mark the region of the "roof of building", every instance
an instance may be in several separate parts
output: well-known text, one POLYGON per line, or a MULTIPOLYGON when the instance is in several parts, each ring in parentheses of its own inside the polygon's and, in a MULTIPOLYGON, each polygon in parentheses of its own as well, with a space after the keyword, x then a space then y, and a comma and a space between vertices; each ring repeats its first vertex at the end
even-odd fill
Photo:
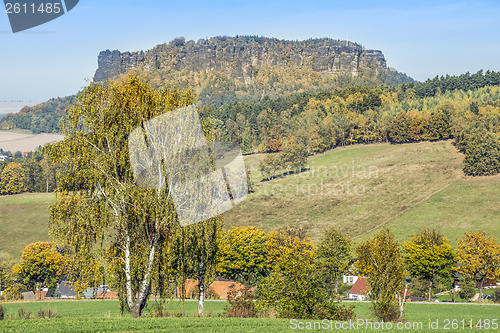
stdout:
POLYGON ((228 299, 228 293, 233 290, 240 290, 245 289, 245 286, 241 283, 233 281, 215 281, 209 286, 208 290, 211 291, 220 296, 221 299, 228 299))
POLYGON ((367 285, 367 279, 360 276, 349 291, 350 294, 366 295, 367 294, 369 289, 367 285))

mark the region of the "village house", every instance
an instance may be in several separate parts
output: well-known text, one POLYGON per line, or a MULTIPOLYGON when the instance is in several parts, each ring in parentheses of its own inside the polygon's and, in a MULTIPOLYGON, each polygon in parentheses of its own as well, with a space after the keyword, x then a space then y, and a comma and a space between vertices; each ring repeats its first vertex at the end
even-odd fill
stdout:
POLYGON ((360 301, 364 301, 368 299, 369 289, 367 285, 367 279, 363 277, 357 277, 356 281, 348 293, 348 299, 351 300, 360 301))
POLYGON ((358 276, 352 275, 343 275, 343 283, 349 285, 354 285, 356 282, 358 278, 358 276))

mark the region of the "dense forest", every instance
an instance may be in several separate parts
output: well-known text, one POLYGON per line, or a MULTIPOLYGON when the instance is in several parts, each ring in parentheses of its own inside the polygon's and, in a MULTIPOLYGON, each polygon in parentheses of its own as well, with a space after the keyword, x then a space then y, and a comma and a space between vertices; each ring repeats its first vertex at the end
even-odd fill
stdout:
POLYGON ((500 173, 500 140, 500 73, 481 71, 472 75, 450 76, 432 79, 422 83, 392 86, 353 87, 340 90, 299 94, 284 98, 273 99, 266 97, 259 101, 243 101, 220 107, 206 106, 200 109, 202 116, 211 122, 221 138, 241 145, 245 153, 264 152, 277 152, 288 146, 295 145, 306 151, 309 155, 339 146, 356 143, 374 143, 381 142, 402 143, 455 138, 457 147, 466 154, 465 172, 472 175, 500 173))
MULTIPOLYGON (((327 89, 335 90, 347 87, 366 86, 377 86, 385 82, 390 83, 401 83, 400 72, 375 73, 372 69, 364 71, 358 76, 353 76, 349 74, 329 75, 321 75, 311 71, 294 68, 288 68, 278 69, 262 68, 252 83, 246 84, 230 78, 226 74, 219 72, 208 73, 178 72, 163 74, 140 71, 131 71, 143 80, 156 88, 161 88, 168 82, 183 89, 191 89, 197 92, 198 105, 220 107, 242 101, 257 102, 265 98, 279 98, 279 96, 292 96, 296 94, 321 92, 327 89)), ((34 133, 58 133, 60 129, 59 122, 66 113, 69 106, 77 100, 77 94, 62 98, 56 98, 32 107, 25 107, 17 113, 5 115, 4 120, 0 119, 0 129, 6 130, 16 128, 30 130, 34 133)), ((404 82, 412 79, 408 77, 404 82)))
MULTIPOLYGON (((457 76, 436 77, 423 82, 412 82, 395 86, 381 85, 360 85, 338 89, 290 94, 284 97, 272 98, 266 95, 260 99, 240 100, 234 87, 224 85, 230 83, 219 75, 217 80, 207 85, 223 94, 234 93, 234 102, 223 100, 217 103, 200 104, 199 110, 202 118, 212 126, 215 136, 221 140, 227 140, 240 145, 245 153, 279 152, 285 149, 286 154, 301 152, 310 155, 344 145, 382 142, 401 143, 454 138, 458 149, 466 154, 464 172, 470 175, 497 174, 500 170, 500 72, 480 71, 474 74, 467 73, 457 76)), ((65 109, 76 100, 74 96, 51 100, 47 103, 24 109, 17 115, 7 115, 1 123, 2 128, 22 128, 42 132, 57 132, 59 120, 65 113, 65 109)), ((215 91, 209 94, 214 99, 219 95, 215 91)))

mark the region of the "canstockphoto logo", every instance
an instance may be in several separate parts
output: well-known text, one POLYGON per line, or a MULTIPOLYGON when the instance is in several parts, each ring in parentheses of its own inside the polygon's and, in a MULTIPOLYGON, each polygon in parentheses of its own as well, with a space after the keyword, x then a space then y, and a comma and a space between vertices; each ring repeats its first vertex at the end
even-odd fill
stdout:
POLYGON ((58 0, 4 0, 5 7, 13 33, 29 29, 39 25, 43 24, 61 16, 73 9, 78 4, 79 0, 66 0, 62 1, 58 0))
POLYGON ((148 121, 130 133, 128 143, 130 159, 136 185, 143 188, 167 190, 172 197, 181 226, 185 226, 208 219, 224 212, 241 202, 248 193, 245 168, 240 147, 232 143, 214 142, 209 146, 204 135, 197 111, 193 105, 169 112, 148 121))

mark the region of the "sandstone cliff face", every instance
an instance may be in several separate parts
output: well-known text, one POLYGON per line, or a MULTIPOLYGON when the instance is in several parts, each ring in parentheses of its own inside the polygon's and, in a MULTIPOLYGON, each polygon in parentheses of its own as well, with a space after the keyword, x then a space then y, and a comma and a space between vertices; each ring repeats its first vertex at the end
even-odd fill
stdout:
POLYGON ((132 69, 170 71, 174 70, 181 71, 185 70, 200 72, 220 71, 226 73, 229 77, 246 82, 251 82, 259 68, 266 67, 279 67, 294 66, 318 72, 324 74, 349 73, 356 75, 361 69, 370 67, 382 71, 387 71, 386 61, 381 51, 375 50, 366 50, 358 44, 330 39, 319 39, 304 41, 288 41, 258 37, 218 37, 205 40, 185 42, 181 37, 167 44, 159 45, 151 50, 135 52, 101 51, 98 57, 98 68, 95 74, 95 81, 102 81, 126 73, 132 69))

